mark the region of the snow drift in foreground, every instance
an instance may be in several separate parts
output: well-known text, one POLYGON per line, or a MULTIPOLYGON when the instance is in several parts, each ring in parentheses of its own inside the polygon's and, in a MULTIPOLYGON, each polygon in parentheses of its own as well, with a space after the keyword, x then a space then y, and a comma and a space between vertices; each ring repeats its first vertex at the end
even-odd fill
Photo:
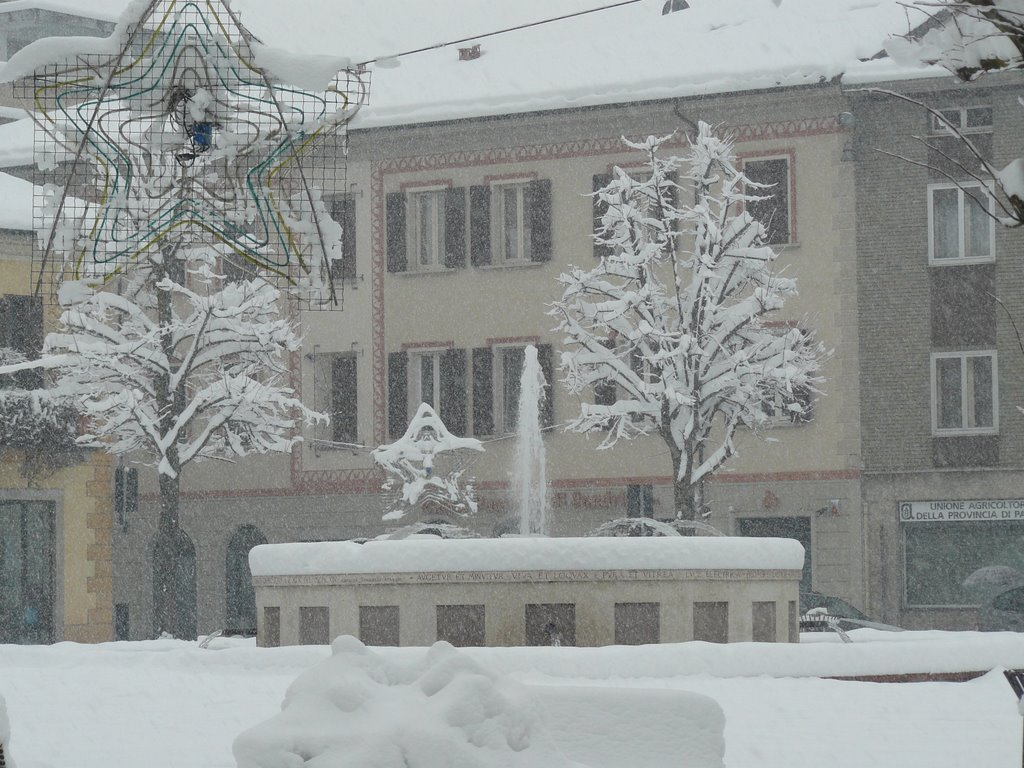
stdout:
POLYGON ((238 768, 286 768, 306 764, 327 768, 402 768, 412 765, 423 768, 597 768, 629 764, 636 768, 663 765, 666 754, 685 754, 691 768, 721 768, 724 764, 724 715, 716 703, 706 696, 683 691, 605 691, 567 686, 525 686, 484 666, 443 641, 415 654, 394 655, 375 652, 347 635, 333 642, 331 657, 300 676, 289 688, 280 715, 242 734, 233 745, 238 768))
POLYGON ((3 696, 0 696, 0 764, 8 768, 16 768, 11 756, 9 747, 10 741, 10 728, 6 710, 6 705, 3 696))

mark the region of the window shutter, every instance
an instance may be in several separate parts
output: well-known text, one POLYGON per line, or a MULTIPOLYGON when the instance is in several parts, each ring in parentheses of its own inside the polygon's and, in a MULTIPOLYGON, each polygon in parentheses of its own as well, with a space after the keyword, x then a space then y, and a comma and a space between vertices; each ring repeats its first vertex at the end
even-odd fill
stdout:
POLYGON ((340 355, 333 358, 332 363, 331 394, 331 415, 332 437, 335 442, 350 443, 357 443, 357 358, 353 355, 340 355))
POLYGON ((536 262, 550 261, 552 254, 551 219, 551 179, 538 179, 530 182, 527 188, 527 209, 529 217, 530 239, 530 260, 536 262))
POLYGON ((445 190, 445 268, 460 268, 466 265, 466 189, 461 187, 456 187, 445 190))
POLYGON ((473 402, 472 412, 473 422, 473 434, 478 436, 491 435, 494 431, 493 400, 493 350, 489 347, 472 349, 473 402))
POLYGON ((466 391, 466 349, 449 349, 442 355, 440 363, 440 417, 451 433, 463 437, 467 432, 466 391))
POLYGON ((406 198, 403 192, 386 194, 386 230, 387 268, 388 272, 404 272, 407 268, 406 241, 406 198))
MULTIPOLYGON (((593 229, 592 234, 596 234, 600 230, 601 224, 601 220, 606 208, 604 204, 596 194, 600 190, 609 184, 612 180, 612 175, 607 173, 593 175, 592 185, 595 195, 592 199, 593 207, 593 229)), ((593 254, 596 259, 603 258, 611 254, 611 248, 601 243, 593 242, 593 254)))
POLYGON ((397 439, 403 435, 408 424, 408 355, 404 352, 396 352, 388 354, 388 434, 390 439, 397 439))
MULTIPOLYGON (((0 323, 2 323, 2 338, 0 346, 7 347, 23 354, 30 360, 39 358, 43 344, 42 305, 41 299, 30 295, 7 295, 0 303, 0 323)), ((18 386, 25 389, 35 389, 41 387, 44 381, 41 370, 25 370, 12 375, 18 386)))
POLYGON ((341 271, 342 279, 353 280, 356 276, 356 229, 355 200, 350 196, 345 197, 342 212, 342 218, 340 222, 343 228, 343 235, 342 240, 343 252, 341 271))
POLYGON ((114 500, 116 521, 122 531, 127 530, 130 520, 136 515, 138 507, 138 469, 121 466, 115 469, 114 500))
POLYGON ((553 349, 551 344, 539 344, 537 348, 539 365, 547 383, 546 395, 542 402, 540 418, 542 428, 551 427, 554 423, 554 412, 553 405, 555 376, 553 361, 553 349))
POLYGON ((475 266, 492 264, 491 244, 490 186, 470 186, 470 237, 471 263, 475 266))

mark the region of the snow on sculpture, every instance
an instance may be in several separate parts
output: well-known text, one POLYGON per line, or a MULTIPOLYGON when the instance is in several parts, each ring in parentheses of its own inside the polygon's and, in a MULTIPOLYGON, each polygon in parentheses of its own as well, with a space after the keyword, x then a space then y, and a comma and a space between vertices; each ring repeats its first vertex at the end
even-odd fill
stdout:
POLYGON ((449 458, 443 454, 451 454, 456 461, 458 451, 484 451, 481 441, 473 438, 455 436, 450 433, 432 407, 422 402, 403 436, 393 443, 379 447, 370 453, 373 460, 390 475, 382 489, 387 493, 399 496, 389 506, 383 517, 384 520, 399 520, 412 508, 438 507, 442 512, 463 516, 476 513, 477 507, 472 486, 463 487, 460 483, 465 469, 459 466, 449 467, 449 458))
POLYGON ((766 227, 741 208, 745 202, 758 199, 757 188, 734 164, 732 142, 716 137, 708 125, 701 122, 697 134, 681 157, 660 158, 658 152, 665 139, 653 137, 626 145, 646 155, 646 176, 634 176, 616 167, 611 183, 596 193, 605 210, 594 240, 608 251, 597 265, 587 269, 575 268, 559 277, 565 292, 552 309, 569 350, 562 354, 563 381, 574 395, 592 388, 596 403, 586 403, 570 428, 580 431, 607 429, 603 448, 623 438, 656 433, 667 443, 672 461, 676 517, 699 519, 705 512, 703 482, 736 452, 734 436, 739 426, 764 427, 782 416, 804 418, 823 350, 803 329, 788 324, 770 325, 766 317, 782 308, 786 299, 796 295, 796 282, 772 272, 778 254, 764 242, 766 227), (675 203, 680 186, 671 177, 681 168, 683 203, 675 203))
POLYGON ((344 129, 365 97, 364 74, 349 70, 347 60, 322 57, 299 59, 259 44, 224 0, 151 0, 130 4, 111 38, 44 39, 22 49, 4 68, 4 79, 23 78, 18 87, 36 124, 36 160, 41 174, 36 216, 41 225, 34 267, 37 293, 49 282, 52 294, 63 278, 110 279, 146 257, 179 245, 214 245, 239 268, 289 286, 300 286, 321 303, 337 304, 331 264, 341 257, 341 228, 329 215, 321 195, 325 188, 345 188, 344 129), (319 86, 315 91, 295 87, 295 79, 319 86))

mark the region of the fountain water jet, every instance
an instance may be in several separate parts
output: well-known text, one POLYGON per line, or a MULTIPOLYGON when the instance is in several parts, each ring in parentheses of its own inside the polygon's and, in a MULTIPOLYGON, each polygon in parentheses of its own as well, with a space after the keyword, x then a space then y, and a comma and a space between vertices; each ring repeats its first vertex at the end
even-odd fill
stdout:
POLYGON ((548 505, 545 449, 541 432, 540 416, 541 404, 547 383, 539 364, 536 346, 530 345, 525 348, 523 372, 520 383, 517 432, 513 486, 519 510, 520 534, 547 534, 547 509, 548 505))

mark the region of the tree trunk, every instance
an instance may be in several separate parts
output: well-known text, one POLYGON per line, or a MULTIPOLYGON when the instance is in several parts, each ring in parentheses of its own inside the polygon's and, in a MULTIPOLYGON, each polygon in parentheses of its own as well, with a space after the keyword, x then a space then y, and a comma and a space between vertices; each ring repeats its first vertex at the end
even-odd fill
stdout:
POLYGON ((159 479, 160 502, 159 523, 153 551, 154 616, 156 633, 175 634, 178 625, 175 575, 178 569, 178 561, 180 557, 179 488, 179 479, 160 474, 159 479))

